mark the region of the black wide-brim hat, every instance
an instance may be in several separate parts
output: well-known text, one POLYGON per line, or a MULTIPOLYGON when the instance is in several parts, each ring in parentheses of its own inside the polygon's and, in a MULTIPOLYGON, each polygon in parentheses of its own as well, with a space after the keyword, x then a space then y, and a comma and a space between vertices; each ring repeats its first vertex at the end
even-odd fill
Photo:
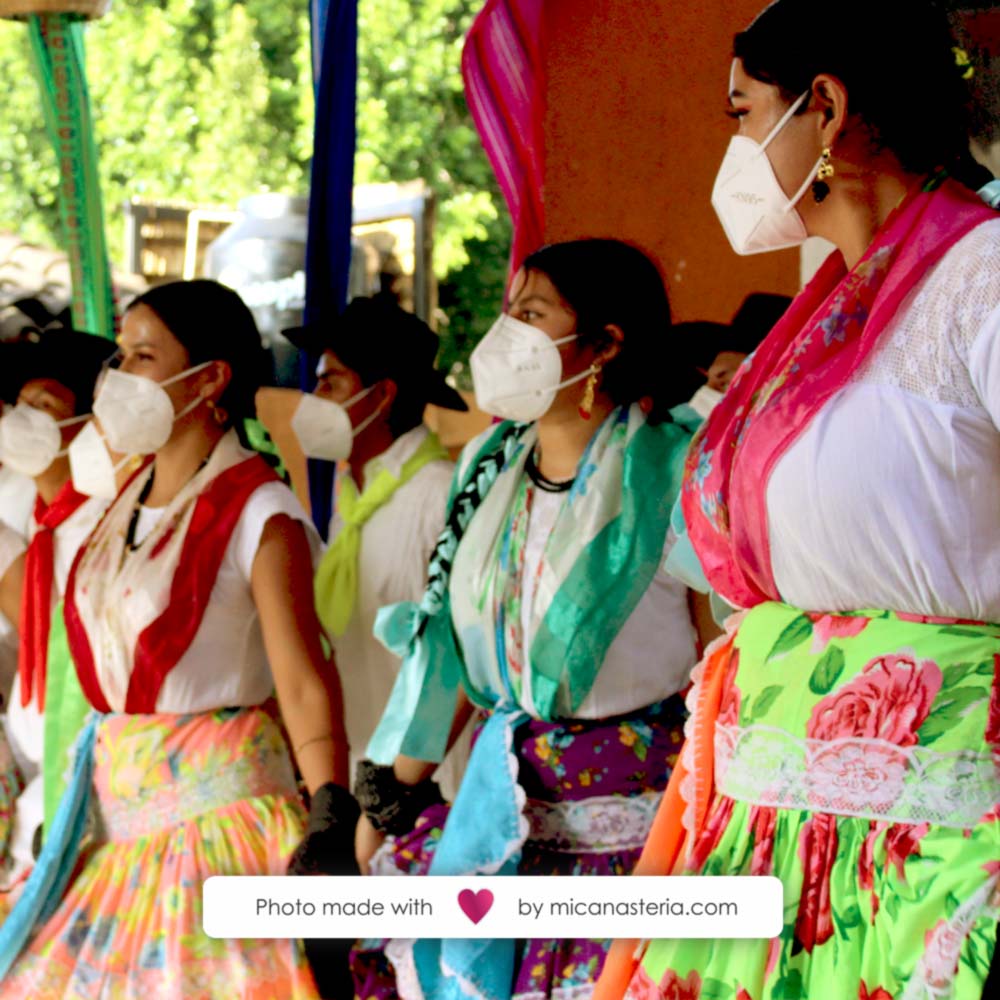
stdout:
POLYGON ((443 374, 433 366, 439 347, 439 339, 425 323, 390 300, 363 297, 353 299, 337 319, 328 324, 310 324, 281 331, 288 340, 312 358, 319 358, 325 350, 332 351, 344 365, 357 373, 367 386, 384 378, 394 380, 403 392, 422 394, 426 402, 446 409, 465 411, 469 408, 458 392, 448 385, 443 374))
POLYGON ((27 382, 38 379, 50 379, 66 387, 75 395, 77 413, 85 413, 90 411, 96 381, 105 363, 116 349, 115 342, 106 338, 78 331, 65 326, 49 326, 44 330, 26 329, 17 340, 0 343, 0 398, 11 404, 15 403, 22 388, 27 382))

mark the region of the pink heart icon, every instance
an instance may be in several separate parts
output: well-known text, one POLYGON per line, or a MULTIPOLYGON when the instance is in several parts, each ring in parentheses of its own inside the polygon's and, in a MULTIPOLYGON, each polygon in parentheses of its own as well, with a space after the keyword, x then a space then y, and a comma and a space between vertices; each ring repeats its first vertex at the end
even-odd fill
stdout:
POLYGON ((484 889, 474 892, 470 889, 464 889, 457 895, 458 903, 463 912, 473 924, 477 924, 485 917, 492 907, 494 900, 494 895, 490 890, 484 889))

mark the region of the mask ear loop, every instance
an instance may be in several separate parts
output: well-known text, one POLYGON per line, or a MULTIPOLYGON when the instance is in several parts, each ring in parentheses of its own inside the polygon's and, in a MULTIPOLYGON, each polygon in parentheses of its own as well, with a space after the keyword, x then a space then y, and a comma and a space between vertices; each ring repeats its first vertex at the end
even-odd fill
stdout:
MULTIPOLYGON (((113 471, 116 476, 129 462, 142 457, 125 454, 117 463, 113 462, 112 465, 113 471)), ((98 425, 94 422, 94 430, 102 442, 110 457, 112 453, 111 449, 103 432, 98 425)))
POLYGON ((82 415, 76 416, 62 420, 56 422, 56 426, 60 428, 83 422, 91 418, 92 414, 90 412, 82 415))
MULTIPOLYGON (((215 360, 204 362, 185 370, 178 374, 156 384, 162 388, 179 381, 208 367, 215 363, 215 360)), ((175 412, 173 420, 174 423, 181 419, 195 410, 201 404, 207 402, 207 398, 200 396, 196 396, 193 400, 179 411, 175 412)))
POLYGON ((375 388, 376 383, 363 389, 358 393, 339 405, 346 411, 357 402, 369 395, 375 388))
MULTIPOLYGON (((89 413, 59 421, 55 421, 56 427, 60 429, 69 426, 86 421, 92 416, 89 413)), ((67 446, 59 449, 54 457, 53 461, 57 458, 62 458, 68 456, 69 444, 67 446)))
MULTIPOLYGON (((760 150, 762 154, 780 131, 791 119, 795 113, 809 97, 810 91, 807 90, 801 94, 797 100, 791 105, 768 134, 760 145, 760 150)), ((813 183, 818 169, 824 161, 822 154, 807 175, 806 179, 801 186, 788 202, 783 211, 787 213, 793 210, 813 183)))
POLYGON ((759 145, 762 153, 784 127, 811 94, 808 89, 800 95, 785 112, 765 138, 759 145))
POLYGON ((191 367, 156 384, 162 387, 172 384, 200 371, 214 364, 215 360, 210 360, 191 367))
POLYGON ((816 179, 817 172, 821 164, 823 164, 825 158, 821 155, 807 175, 806 179, 785 208, 786 213, 792 211, 805 194, 814 183, 816 179))
MULTIPOLYGON (((359 424, 356 428, 352 428, 352 438, 355 438, 369 426, 380 414, 383 411, 388 400, 384 398, 378 405, 374 411, 359 424)), ((371 385, 365 394, 375 387, 371 385)))

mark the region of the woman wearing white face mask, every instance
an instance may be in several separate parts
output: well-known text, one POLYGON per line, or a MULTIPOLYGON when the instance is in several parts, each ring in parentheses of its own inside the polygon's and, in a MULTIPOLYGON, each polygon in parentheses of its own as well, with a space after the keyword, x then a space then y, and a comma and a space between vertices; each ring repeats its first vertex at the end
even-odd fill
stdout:
POLYGON ((161 285, 132 303, 122 323, 119 367, 105 375, 93 407, 109 445, 123 453, 155 452, 121 491, 74 562, 64 608, 68 639, 83 690, 97 714, 82 736, 72 781, 26 890, 0 931, 1 996, 94 995, 230 997, 234 995, 313 997, 316 990, 300 948, 292 941, 209 941, 201 926, 201 884, 211 874, 282 874, 293 850, 301 870, 330 866, 356 870, 349 855, 357 808, 347 789, 347 753, 335 667, 323 655, 311 594, 313 544, 306 514, 264 462, 241 444, 238 428, 251 413, 263 353, 252 316, 236 294, 213 281, 161 285), (10 969, 11 962, 73 865, 79 822, 89 796, 95 802, 100 832, 63 898, 10 969), (290 759, 273 703, 275 689, 293 753, 314 805, 306 836, 290 759), (55 882, 37 900, 34 886, 55 882))
POLYGON ((785 889, 772 940, 618 942, 596 995, 602 1000, 688 996, 850 998, 995 997, 986 979, 995 947, 1000 881, 1000 520, 1000 218, 975 195, 982 173, 968 157, 964 53, 956 54, 944 14, 924 0, 844 0, 821 22, 807 0, 776 0, 736 39, 729 97, 738 126, 737 151, 721 168, 713 200, 736 250, 777 248, 817 234, 838 248, 738 373, 693 445, 680 501, 689 541, 708 585, 741 612, 696 670, 689 736, 666 798, 674 808, 657 819, 638 870, 644 874, 776 875, 785 889))
MULTIPOLYGON (((317 611, 332 643, 343 687, 346 725, 351 751, 351 771, 362 758, 398 675, 400 659, 372 636, 376 615, 381 606, 419 598, 425 584, 427 561, 443 526, 453 464, 436 435, 422 424, 427 403, 455 410, 467 409, 462 399, 433 367, 440 341, 419 318, 382 299, 355 298, 332 324, 285 331, 287 337, 318 363, 316 391, 302 398, 291 425, 306 456, 338 462, 328 548, 317 570, 315 588, 317 611)), ((467 737, 455 746, 436 776, 446 797, 454 795, 469 750, 467 737)), ((321 987, 329 942, 309 941, 305 945, 321 987)), ((323 995, 338 995, 331 987, 323 995)))
MULTIPOLYGON (((318 361, 316 390, 302 399, 291 425, 306 456, 338 462, 328 549, 316 573, 316 608, 334 647, 344 687, 345 713, 353 766, 361 759, 387 700, 399 668, 399 659, 372 636, 376 612, 385 605, 418 598, 426 581, 426 565, 444 523, 445 508, 454 465, 436 435, 423 426, 423 413, 429 403, 453 410, 466 410, 465 402, 433 367, 440 341, 420 319, 389 302, 356 297, 337 320, 325 328, 307 327, 285 332, 293 342, 318 361)), ((454 755, 440 778, 449 797, 455 792, 462 762, 454 755)))
MULTIPOLYGON (((32 479, 37 494, 28 529, 27 552, 21 564, 23 582, 15 588, 6 575, 3 581, 8 600, 4 613, 19 629, 17 670, 3 721, 14 758, 19 762, 22 790, 17 800, 8 850, 0 853, 0 908, 6 910, 32 867, 43 822, 45 784, 66 770, 67 762, 57 749, 45 753, 53 700, 58 704, 66 678, 74 668, 66 651, 61 619, 61 602, 72 560, 104 511, 105 502, 93 500, 73 489, 66 450, 87 418, 96 375, 114 347, 109 340, 53 326, 30 340, 2 346, 0 356, 12 398, 0 421, 0 455, 7 466, 32 479)), ((66 744, 74 738, 66 719, 66 744)))
MULTIPOLYGON (((359 841, 367 843, 373 829, 390 835, 371 863, 373 873, 628 874, 671 766, 684 721, 680 696, 697 653, 685 588, 660 571, 668 543, 668 522, 690 433, 668 414, 689 393, 686 377, 672 381, 670 311, 661 276, 645 254, 616 240, 586 240, 547 247, 528 257, 512 283, 508 310, 473 353, 471 364, 478 406, 507 420, 469 443, 458 465, 447 527, 431 559, 428 588, 421 602, 383 609, 376 628, 381 639, 405 657, 399 682, 368 751, 376 762, 363 765, 357 792, 366 812, 359 841), (452 810, 429 804, 423 781, 474 703, 487 714, 452 810)), ((487 999, 582 993, 601 967, 607 942, 574 940, 390 942, 383 952, 357 955, 356 992, 364 996, 408 995, 405 978, 394 971, 418 968, 424 996, 461 977, 487 999)))

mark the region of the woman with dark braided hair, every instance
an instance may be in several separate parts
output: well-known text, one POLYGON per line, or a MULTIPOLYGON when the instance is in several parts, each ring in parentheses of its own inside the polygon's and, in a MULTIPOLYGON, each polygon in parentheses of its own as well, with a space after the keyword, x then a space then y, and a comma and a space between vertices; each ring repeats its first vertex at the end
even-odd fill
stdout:
MULTIPOLYGON (((673 359, 669 307, 661 276, 643 252, 614 240, 585 240, 546 247, 528 257, 513 280, 507 310, 476 349, 471 364, 478 405, 505 420, 467 445, 458 465, 447 528, 434 554, 424 601, 383 609, 375 630, 405 658, 399 681, 368 751, 378 763, 363 762, 357 791, 364 810, 358 843, 371 844, 373 830, 389 837, 373 858, 358 858, 375 873, 628 874, 670 771, 683 729, 682 690, 697 654, 686 588, 661 569, 669 542, 669 518, 690 433, 669 411, 692 393, 687 364, 673 359), (450 813, 426 779, 473 703, 486 716, 450 813)), ((494 1000, 516 997, 585 995, 601 967, 608 942, 576 940, 479 941, 394 942, 356 956, 356 993, 362 997, 473 996, 494 1000)))
POLYGON ((809 0, 776 0, 735 41, 728 102, 738 128, 714 185, 713 203, 736 252, 751 253, 797 245, 809 235, 824 236, 837 248, 739 373, 694 440, 680 500, 693 572, 739 612, 696 670, 687 741, 637 871, 645 874, 776 875, 785 887, 781 931, 773 940, 682 940, 617 943, 595 994, 602 1000, 702 997, 765 1000, 794 997, 876 1000, 979 1000, 991 965, 1000 897, 1000 494, 1000 217, 975 194, 986 178, 969 157, 965 85, 944 15, 928 0, 842 0, 824 9, 809 0))

